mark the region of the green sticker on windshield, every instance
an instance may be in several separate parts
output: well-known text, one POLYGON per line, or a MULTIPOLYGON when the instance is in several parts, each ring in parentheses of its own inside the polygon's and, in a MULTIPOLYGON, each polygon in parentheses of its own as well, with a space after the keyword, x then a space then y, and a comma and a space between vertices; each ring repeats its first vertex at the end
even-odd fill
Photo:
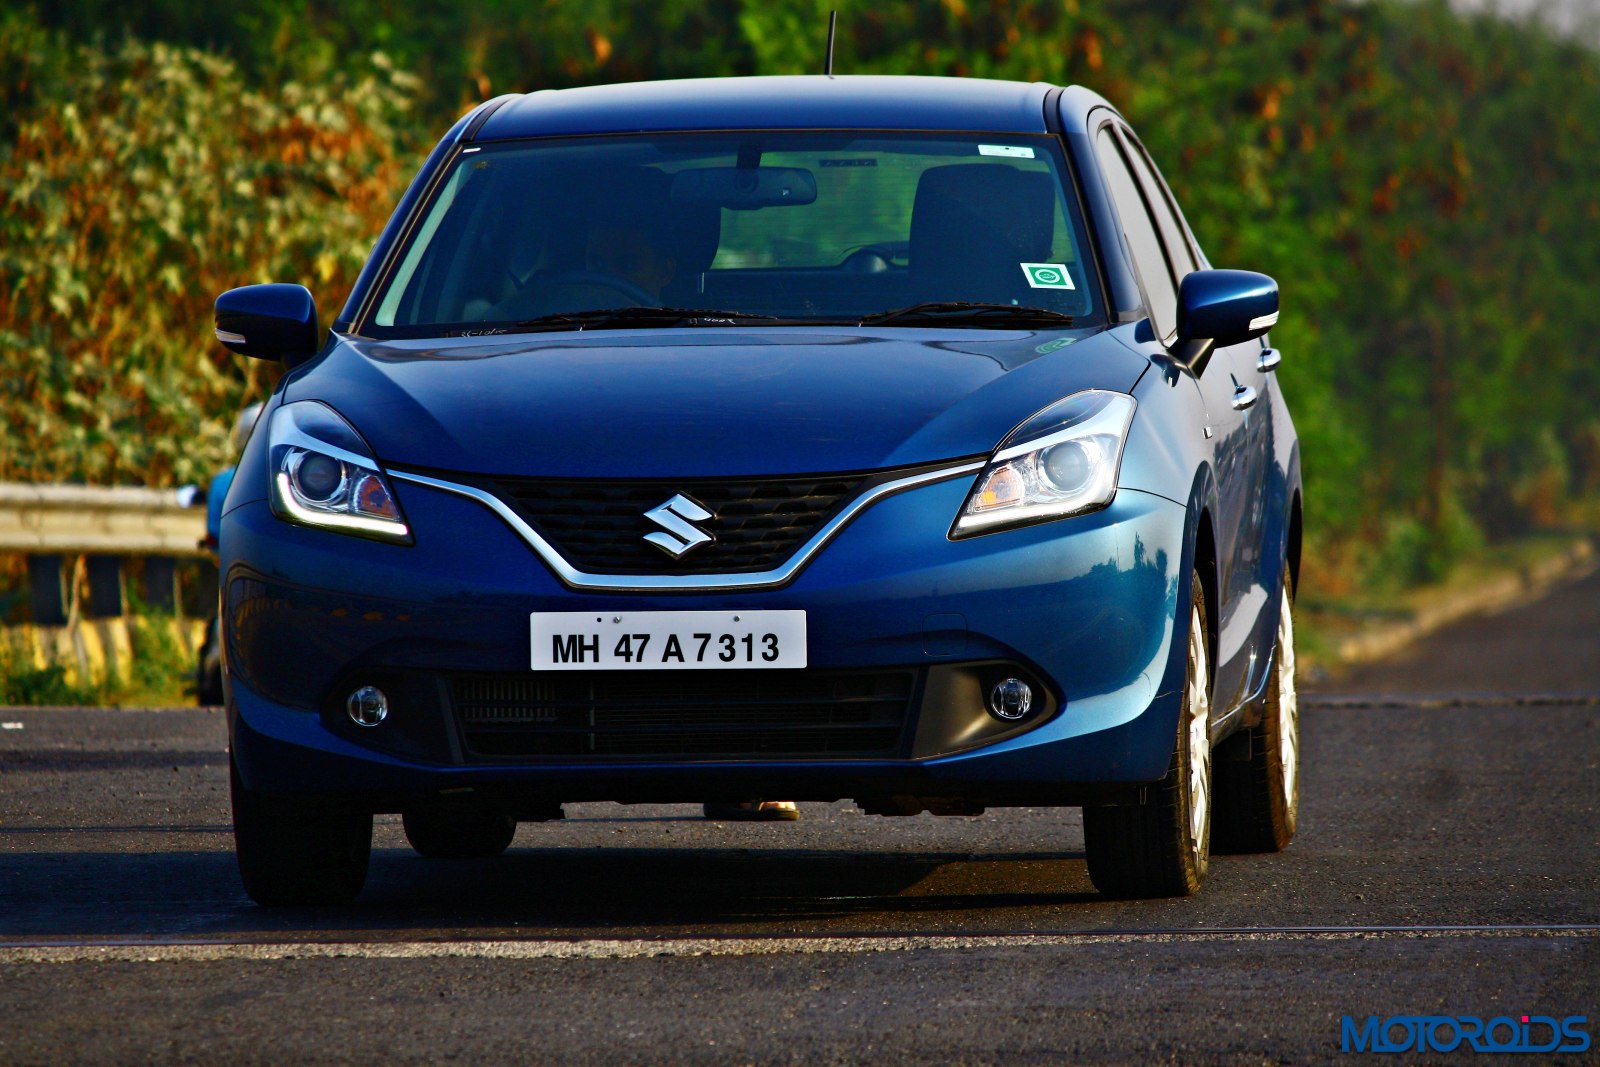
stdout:
POLYGON ((1071 290, 1075 289, 1066 265, 1058 263, 1029 263, 1025 262, 1020 264, 1027 278, 1029 286, 1036 289, 1058 289, 1071 290))

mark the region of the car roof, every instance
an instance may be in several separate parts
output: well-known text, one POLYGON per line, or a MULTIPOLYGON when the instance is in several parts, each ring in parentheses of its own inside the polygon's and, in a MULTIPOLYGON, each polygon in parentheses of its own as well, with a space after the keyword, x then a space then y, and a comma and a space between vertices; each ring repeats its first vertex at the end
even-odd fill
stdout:
POLYGON ((924 129, 1045 133, 1044 100, 1053 87, 1043 83, 914 76, 835 76, 813 75, 701 79, 628 83, 536 92, 504 98, 470 138, 475 141, 583 134, 652 131, 766 129, 924 129))

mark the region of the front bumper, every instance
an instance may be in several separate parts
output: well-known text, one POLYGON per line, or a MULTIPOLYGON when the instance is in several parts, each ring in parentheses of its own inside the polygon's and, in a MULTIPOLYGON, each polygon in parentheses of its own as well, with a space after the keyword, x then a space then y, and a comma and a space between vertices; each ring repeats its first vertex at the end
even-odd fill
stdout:
MULTIPOLYGON (((245 786, 268 794, 341 796, 377 811, 471 791, 514 811, 582 800, 690 802, 719 797, 774 796, 803 800, 922 798, 977 804, 1077 804, 1112 797, 1165 774, 1174 739, 1183 669, 1177 605, 1187 599, 1186 509, 1160 497, 1123 489, 1110 508, 1089 515, 955 542, 944 535, 973 481, 962 477, 893 495, 862 512, 785 587, 731 592, 620 593, 575 591, 563 585, 495 515, 474 501, 417 485, 404 485, 402 504, 416 534, 415 546, 388 545, 284 523, 261 501, 239 505, 224 518, 224 617, 230 675, 229 722, 234 757, 245 786), (876 755, 684 752, 662 755, 486 754, 463 727, 457 679, 529 677, 528 616, 533 611, 712 609, 805 609, 810 673, 905 672, 913 681, 904 730, 895 745, 876 755), (1021 673, 1044 692, 1043 711, 1016 727, 990 719, 981 709, 982 684, 994 670, 1021 673), (388 685, 390 720, 371 730, 357 727, 341 714, 345 695, 358 684, 388 685)), ((786 672, 773 671, 753 672, 781 691, 786 672)))

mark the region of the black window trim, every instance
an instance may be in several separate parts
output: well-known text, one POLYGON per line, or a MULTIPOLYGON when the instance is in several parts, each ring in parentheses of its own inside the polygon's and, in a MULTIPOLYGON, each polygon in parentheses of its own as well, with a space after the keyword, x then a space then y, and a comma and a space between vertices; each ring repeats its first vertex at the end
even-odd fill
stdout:
POLYGON ((1210 264, 1193 233, 1163 174, 1135 133, 1124 124, 1120 130, 1127 142, 1141 159, 1157 185, 1157 189, 1178 224, 1180 234, 1197 269, 1208 269, 1210 264))
MULTIPOLYGON (((1094 166, 1092 136, 1088 146, 1090 158, 1084 162, 1076 158, 1071 139, 1062 122, 1060 100, 1066 90, 1062 87, 1053 87, 1046 93, 1043 104, 1046 130, 1056 141, 1065 168, 1062 177, 1068 186, 1066 193, 1077 210, 1077 218, 1082 227, 1086 254, 1093 271, 1085 271, 1086 281, 1098 286, 1098 296, 1107 326, 1115 325, 1123 309, 1114 307, 1114 288, 1110 279, 1100 241, 1099 227, 1085 187, 1083 169, 1094 166)), ((1069 227, 1074 220, 1068 218, 1069 227)))
MULTIPOLYGON (((1127 157, 1128 148, 1119 135, 1126 124, 1119 116, 1108 112, 1103 119, 1094 124, 1092 141, 1097 140, 1101 133, 1109 131, 1112 136, 1112 144, 1122 157, 1122 161, 1146 210, 1175 295, 1177 291, 1177 279, 1172 264, 1172 256, 1149 204, 1148 195, 1127 157)), ((1153 328, 1156 326, 1153 307, 1148 288, 1136 261, 1130 263, 1144 302, 1144 311, 1153 328)), ((1127 255, 1132 259, 1132 249, 1126 245, 1126 226, 1113 194, 1109 206, 1116 215, 1127 255)), ((1157 336, 1162 346, 1170 349, 1176 341, 1176 315, 1169 333, 1157 336)))

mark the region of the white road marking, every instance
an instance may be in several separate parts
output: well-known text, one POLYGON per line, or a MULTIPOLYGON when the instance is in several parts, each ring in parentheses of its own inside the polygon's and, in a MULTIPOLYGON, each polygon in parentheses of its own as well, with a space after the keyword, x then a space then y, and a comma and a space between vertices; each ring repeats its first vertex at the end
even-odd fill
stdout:
MULTIPOLYGON (((1302 691, 1299 696, 1303 707, 1349 710, 1360 709, 1403 709, 1502 708, 1511 709, 1534 706, 1600 706, 1600 693, 1588 692, 1558 693, 1527 693, 1411 694, 1405 695, 1363 694, 1353 695, 1302 691)), ((219 706, 104 707, 100 706, 0 706, 0 712, 11 713, 19 712, 55 714, 66 713, 112 713, 117 715, 140 713, 197 713, 203 717, 219 716, 223 709, 219 706)))
POLYGON ((1590 938, 1600 936, 1600 925, 1508 925, 1296 928, 1251 930, 928 936, 924 935, 808 937, 381 942, 293 942, 237 943, 198 941, 39 943, 0 947, 0 966, 37 963, 266 961, 315 959, 404 960, 457 958, 523 960, 612 960, 673 957, 798 955, 1020 948, 1079 947, 1088 945, 1223 942, 1339 941, 1379 939, 1550 938, 1590 938))

